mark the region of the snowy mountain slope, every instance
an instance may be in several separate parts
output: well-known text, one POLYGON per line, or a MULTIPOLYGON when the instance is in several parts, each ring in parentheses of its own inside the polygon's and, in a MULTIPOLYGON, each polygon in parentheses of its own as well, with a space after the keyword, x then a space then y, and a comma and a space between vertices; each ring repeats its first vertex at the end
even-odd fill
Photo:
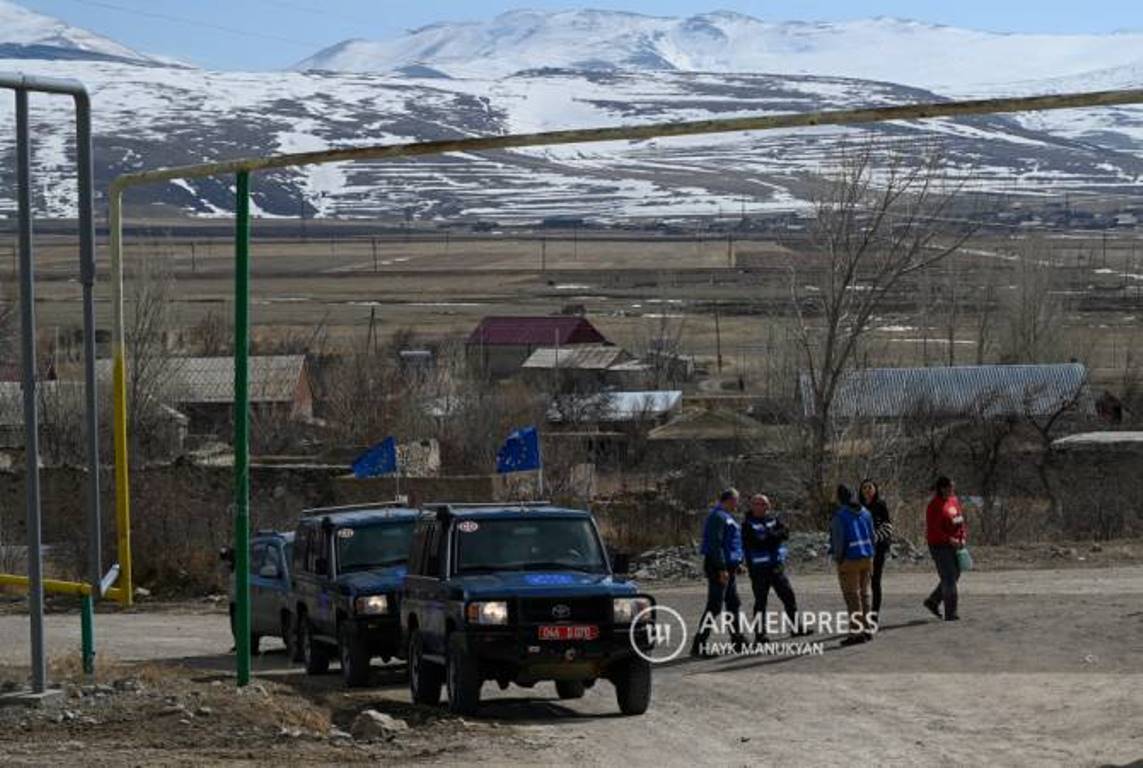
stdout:
POLYGON ((8 0, 0 0, 0 58, 13 59, 49 59, 126 61, 155 64, 154 60, 112 40, 83 29, 71 26, 55 18, 36 13, 8 0))
MULTIPOLYGON (((492 81, 305 73, 222 73, 95 62, 47 61, 36 65, 40 75, 79 77, 93 92, 98 190, 123 171, 278 152, 551 129, 788 112, 933 100, 933 93, 890 84, 838 78, 707 73, 534 71, 492 81)), ((254 201, 263 215, 296 216, 303 204, 310 215, 531 220, 560 213, 601 219, 791 210, 806 206, 808 177, 838 166, 843 148, 873 134, 909 153, 937 140, 944 144, 953 170, 973 176, 972 189, 1031 194, 1067 190, 1121 191, 1136 188, 1143 176, 1142 159, 1031 130, 1006 117, 890 124, 867 129, 822 128, 809 131, 717 135, 632 143, 624 142, 350 164, 258 175, 254 201)), ((70 106, 64 99, 36 98, 33 104, 37 209, 47 216, 74 214, 70 106)), ((208 216, 232 207, 231 178, 171 183, 136 191, 128 199, 135 216, 159 206, 208 216)), ((13 137, 0 131, 0 215, 13 210, 13 137)), ((0 99, 0 126, 12 119, 10 102, 0 99)), ((14 62, 0 60, 0 69, 14 68, 14 62)))
POLYGON ((999 34, 886 18, 831 23, 769 22, 730 12, 713 12, 684 19, 590 10, 550 12, 526 10, 506 13, 484 23, 438 23, 383 41, 349 40, 322 51, 296 65, 294 69, 367 72, 388 72, 413 64, 426 65, 458 77, 500 77, 521 70, 549 67, 588 69, 663 70, 828 75, 902 83, 940 92, 968 93, 993 83, 1064 77, 1136 63, 1143 48, 1143 34, 1071 35, 999 34))

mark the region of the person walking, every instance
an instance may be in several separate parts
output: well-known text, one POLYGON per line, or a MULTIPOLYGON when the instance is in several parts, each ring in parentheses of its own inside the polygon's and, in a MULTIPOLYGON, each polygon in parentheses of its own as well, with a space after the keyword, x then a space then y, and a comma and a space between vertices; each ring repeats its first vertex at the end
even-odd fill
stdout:
POLYGON ((786 572, 788 528, 778 516, 772 513, 772 507, 769 498, 761 493, 751 498, 750 507, 742 525, 745 560, 750 578, 754 600, 753 616, 757 627, 755 635, 755 644, 767 642, 767 606, 769 593, 772 588, 782 602, 793 636, 809 634, 798 627, 796 597, 786 572))
POLYGON ((731 615, 731 641, 740 648, 745 642, 739 622, 741 606, 736 583, 736 575, 742 564, 743 554, 741 531, 734 514, 738 506, 739 492, 732 488, 728 488, 720 494, 718 503, 711 509, 704 522, 701 547, 704 571, 707 582, 707 601, 691 649, 691 656, 706 657, 712 655, 706 647, 712 624, 717 624, 725 611, 731 615))
POLYGON ((837 489, 838 506, 831 525, 831 553, 837 565, 839 582, 849 617, 849 635, 840 642, 844 646, 854 645, 872 640, 872 629, 870 621, 870 584, 874 551, 874 536, 872 515, 854 499, 851 489, 840 484, 837 489))
POLYGON ((955 494, 955 485, 949 477, 940 476, 933 487, 934 495, 926 509, 926 534, 927 542, 939 576, 939 584, 923 602, 924 606, 938 618, 942 618, 941 607, 943 602, 943 618, 947 621, 959 620, 957 584, 960 576, 958 551, 967 545, 967 528, 960 503, 955 494))
POLYGON ((880 495, 878 486, 870 477, 861 482, 859 491, 862 505, 871 513, 874 527, 874 555, 871 581, 872 587, 872 621, 878 622, 882 601, 882 578, 885 564, 889 554, 894 531, 887 504, 880 495))

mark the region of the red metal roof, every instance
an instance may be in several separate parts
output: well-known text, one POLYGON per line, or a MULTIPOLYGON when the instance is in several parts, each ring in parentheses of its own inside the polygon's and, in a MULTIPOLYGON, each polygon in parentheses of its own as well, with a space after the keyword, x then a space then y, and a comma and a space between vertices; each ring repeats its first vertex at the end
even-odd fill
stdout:
POLYGON ((582 317, 568 316, 491 316, 484 318, 469 337, 468 344, 494 346, 547 346, 577 344, 600 344, 608 342, 591 323, 582 317))

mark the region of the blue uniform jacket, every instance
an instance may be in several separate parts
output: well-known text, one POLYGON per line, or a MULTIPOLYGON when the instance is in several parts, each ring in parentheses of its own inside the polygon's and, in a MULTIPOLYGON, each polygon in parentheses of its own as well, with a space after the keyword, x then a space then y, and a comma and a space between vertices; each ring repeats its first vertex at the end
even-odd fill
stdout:
POLYGON ((717 570, 731 570, 743 562, 743 552, 741 530, 738 522, 730 512, 720 505, 716 505, 709 513, 704 523, 701 549, 701 553, 709 564, 717 570))
POLYGON ((745 560, 752 568, 771 568, 782 565, 787 561, 788 551, 785 541, 788 537, 788 531, 784 525, 776 516, 768 514, 760 517, 748 515, 743 519, 743 536, 745 560))

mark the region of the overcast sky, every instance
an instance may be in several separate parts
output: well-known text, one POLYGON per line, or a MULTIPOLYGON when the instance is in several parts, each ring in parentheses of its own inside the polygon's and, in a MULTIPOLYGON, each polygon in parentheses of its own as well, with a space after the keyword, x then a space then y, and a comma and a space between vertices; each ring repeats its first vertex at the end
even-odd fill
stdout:
POLYGON ((1000 32, 1103 33, 1124 30, 1143 31, 1143 0, 1112 0, 1090 3, 1050 0, 893 0, 879 2, 859 0, 718 0, 710 3, 691 0, 594 0, 580 4, 542 0, 418 0, 142 0, 16 0, 25 6, 103 34, 138 50, 175 57, 203 66, 221 69, 272 69, 285 67, 327 46, 352 37, 379 39, 398 36, 405 30, 435 22, 480 20, 520 7, 556 9, 583 7, 631 11, 666 16, 683 16, 721 9, 734 10, 767 20, 839 20, 885 15, 1000 32))

